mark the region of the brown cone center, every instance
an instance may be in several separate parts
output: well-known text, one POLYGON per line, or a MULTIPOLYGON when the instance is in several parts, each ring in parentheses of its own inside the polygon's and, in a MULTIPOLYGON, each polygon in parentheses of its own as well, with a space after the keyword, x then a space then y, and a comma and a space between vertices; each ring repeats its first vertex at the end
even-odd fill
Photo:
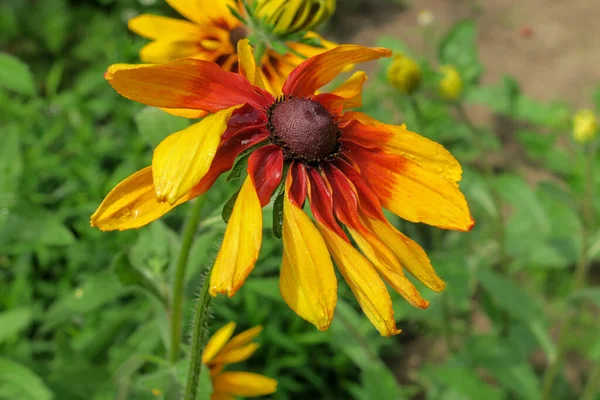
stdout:
POLYGON ((230 42, 236 51, 237 51, 237 45, 240 40, 244 39, 248 36, 248 32, 247 31, 243 26, 240 26, 230 31, 230 42))
POLYGON ((311 163, 319 162, 334 157, 338 149, 339 130, 332 116, 324 106, 313 100, 301 98, 281 99, 270 107, 268 114, 269 119, 268 125, 271 135, 271 140, 283 149, 286 158, 311 163))

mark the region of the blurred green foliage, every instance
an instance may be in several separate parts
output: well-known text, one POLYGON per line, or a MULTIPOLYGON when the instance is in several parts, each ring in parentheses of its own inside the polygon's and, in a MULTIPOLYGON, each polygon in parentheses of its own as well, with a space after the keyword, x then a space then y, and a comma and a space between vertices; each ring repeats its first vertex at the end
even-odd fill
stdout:
MULTIPOLYGON (((240 368, 278 378, 277 399, 410 399, 425 393, 428 399, 540 399, 544 367, 557 358, 556 326, 574 303, 577 313, 568 329, 569 367, 579 372, 573 380, 560 373, 551 398, 572 400, 582 389, 590 368, 600 362, 597 315, 600 304, 600 288, 592 286, 572 293, 574 267, 585 250, 594 261, 600 259, 600 234, 595 220, 583 221, 579 207, 584 193, 584 150, 569 139, 571 108, 563 103, 539 103, 520 91, 518 81, 508 76, 490 87, 478 83, 484 71, 475 47, 476 25, 465 20, 439 39, 436 58, 414 54, 397 38, 380 38, 378 44, 417 58, 424 72, 424 87, 412 100, 396 91, 385 81, 386 59, 364 93, 363 111, 387 123, 403 123, 451 149, 464 167, 462 186, 478 225, 469 233, 443 232, 391 218, 403 231, 425 247, 439 275, 448 283, 444 294, 421 291, 432 303, 426 311, 413 309, 395 294, 394 308, 402 334, 395 338, 381 338, 359 310, 348 288, 340 284, 340 298, 332 328, 323 334, 294 314, 282 301, 277 283, 282 243, 266 232, 259 263, 237 296, 231 299, 220 297, 214 302, 214 328, 232 319, 242 328, 264 324, 259 352, 240 368), (438 78, 435 65, 456 65, 464 82, 463 103, 488 109, 492 124, 477 126, 461 117, 461 109, 436 97, 438 78), (585 222, 591 241, 584 247, 581 234, 585 222)), ((119 97, 102 78, 109 63, 136 62, 143 40, 127 32, 126 19, 141 12, 174 13, 159 2, 145 6, 134 0, 66 1, 4 0, 0 6, 0 173, 0 399, 153 399, 152 388, 167 393, 185 377, 185 360, 173 367, 168 362, 168 301, 174 261, 178 252, 186 205, 139 231, 104 233, 89 227, 89 217, 105 194, 120 180, 149 163, 153 147, 168 134, 184 128, 189 122, 119 97)), ((239 183, 222 180, 209 192, 187 270, 185 318, 187 326, 204 267, 213 260, 224 229, 220 211, 239 183)), ((272 205, 265 208, 265 219, 272 218, 272 205)), ((592 199, 594 210, 600 209, 600 199, 592 199)))

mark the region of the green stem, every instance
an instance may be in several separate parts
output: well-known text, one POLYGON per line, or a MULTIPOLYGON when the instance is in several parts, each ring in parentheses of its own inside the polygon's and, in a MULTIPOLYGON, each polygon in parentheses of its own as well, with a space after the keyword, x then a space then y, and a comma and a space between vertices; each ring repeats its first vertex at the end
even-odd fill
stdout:
MULTIPOLYGON (((490 181, 494 178, 494 170, 487 157, 488 150, 481 139, 482 133, 471 120, 463 106, 460 102, 455 102, 455 108, 460 118, 471 133, 472 140, 479 153, 482 155, 481 159, 485 175, 487 180, 490 181)), ((492 198, 496 207, 497 212, 496 223, 497 227, 496 232, 496 237, 499 247, 499 265, 504 267, 506 263, 505 240, 505 227, 504 220, 502 216, 502 210, 503 202, 499 192, 492 186, 492 198)))
MULTIPOLYGON (((594 218, 593 201, 594 192, 593 183, 593 173, 595 158, 595 148, 593 145, 585 148, 587 152, 584 173, 585 190, 582 202, 582 221, 581 244, 580 256, 575 271, 572 293, 584 287, 586 283, 587 272, 590 264, 588 252, 589 242, 589 236, 594 218)), ((569 330, 565 327, 571 327, 574 323, 574 317, 578 314, 573 312, 570 306, 568 311, 564 313, 558 322, 559 328, 556 356, 555 360, 550 360, 549 367, 544 375, 541 400, 550 400, 552 388, 566 351, 567 338, 569 330)))
POLYGON ((191 347, 187 381, 185 389, 184 400, 195 400, 197 395, 198 385, 200 375, 202 367, 202 355, 208 337, 209 325, 209 311, 212 298, 209 296, 210 276, 212 271, 212 267, 208 269, 204 278, 199 298, 197 299, 194 319, 193 324, 192 343, 191 347))
POLYGON ((420 107, 415 97, 411 94, 408 98, 409 99, 409 103, 412 109, 415 119, 416 126, 417 130, 421 135, 425 135, 423 122, 423 118, 420 107))
POLYGON ((175 271, 172 294, 171 327, 171 343, 169 360, 171 364, 175 364, 179 361, 182 330, 182 306, 184 291, 185 278, 189 255, 193 241, 201 216, 201 212, 204 202, 204 197, 198 197, 192 207, 191 212, 184 229, 181 247, 175 271))

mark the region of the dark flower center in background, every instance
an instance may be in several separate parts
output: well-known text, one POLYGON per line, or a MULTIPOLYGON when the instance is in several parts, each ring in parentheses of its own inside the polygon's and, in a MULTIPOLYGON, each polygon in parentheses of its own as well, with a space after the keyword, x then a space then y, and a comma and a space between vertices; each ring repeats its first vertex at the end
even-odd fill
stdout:
POLYGON ((324 106, 313 100, 301 98, 280 98, 268 110, 268 126, 271 141, 282 148, 286 159, 291 160, 297 160, 308 163, 316 163, 333 158, 339 150, 338 140, 340 133, 333 117, 324 106))
POLYGON ((240 40, 244 39, 248 36, 248 32, 246 28, 242 26, 240 26, 230 31, 230 42, 235 50, 236 52, 237 50, 237 45, 240 40))

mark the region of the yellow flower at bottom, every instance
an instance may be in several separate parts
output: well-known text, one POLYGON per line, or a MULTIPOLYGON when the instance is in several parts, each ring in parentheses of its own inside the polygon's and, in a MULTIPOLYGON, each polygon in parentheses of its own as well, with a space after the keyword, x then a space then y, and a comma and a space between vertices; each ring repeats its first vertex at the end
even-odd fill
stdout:
POLYGON ((463 84, 460 75, 458 71, 455 67, 450 65, 446 65, 439 68, 442 75, 442 79, 440 80, 438 88, 441 97, 446 100, 455 100, 459 98, 462 93, 463 84))
POLYGON ((417 90, 421 83, 422 75, 420 66, 412 59, 401 54, 397 54, 387 70, 387 79, 395 88, 404 93, 409 94, 417 90))
POLYGON ((580 143, 586 143, 593 139, 598 132, 598 120, 593 111, 588 109, 581 109, 574 115, 573 120, 573 136, 575 140, 580 143))
POLYGON ((258 344, 251 341, 263 330, 261 326, 254 327, 231 338, 236 326, 233 321, 218 330, 208 341, 203 353, 202 362, 209 368, 213 387, 213 392, 210 400, 234 400, 236 396, 253 397, 271 394, 276 391, 277 381, 262 375, 248 372, 222 372, 226 365, 244 361, 251 357, 258 348, 258 344))

